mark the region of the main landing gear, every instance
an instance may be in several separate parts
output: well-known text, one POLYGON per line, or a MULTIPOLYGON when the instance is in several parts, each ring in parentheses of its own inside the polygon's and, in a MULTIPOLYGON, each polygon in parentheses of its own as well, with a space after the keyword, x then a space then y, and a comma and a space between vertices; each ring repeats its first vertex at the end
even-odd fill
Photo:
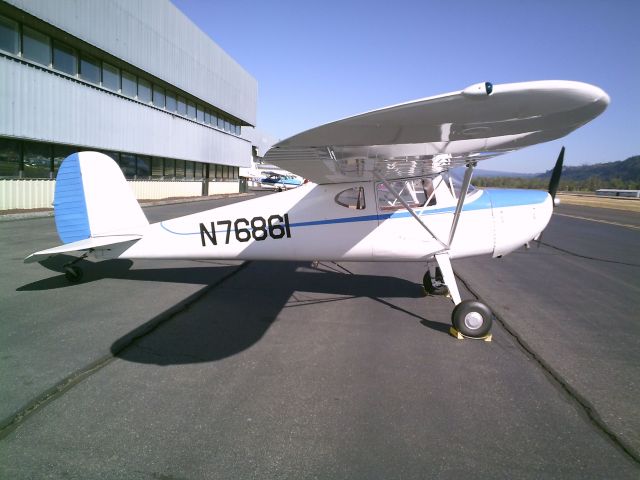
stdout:
POLYGON ((424 275, 423 280, 423 286, 426 293, 430 295, 446 295, 450 292, 444 282, 440 268, 436 266, 435 273, 433 277, 429 268, 424 275))
MULTIPOLYGON (((451 318, 452 322, 451 334, 459 338, 465 338, 483 339, 487 341, 491 340, 490 330, 491 330, 493 314, 487 305, 477 300, 461 300, 455 277, 452 269, 450 259, 447 253, 435 254, 442 277, 446 286, 455 305, 451 318)), ((428 270, 424 278, 428 275, 430 281, 430 273, 428 270)))
POLYGON ((442 295, 448 292, 455 305, 452 315, 452 327, 449 331, 458 338, 477 338, 489 341, 491 337, 489 333, 491 328, 492 320, 492 312, 484 303, 474 300, 461 300, 454 274, 451 265, 449 253, 455 234, 471 179, 475 161, 467 164, 458 200, 456 206, 447 243, 428 228, 428 226, 405 200, 399 195, 382 175, 374 173, 377 179, 384 184, 387 189, 395 198, 430 236, 441 244, 442 248, 441 253, 435 254, 438 267, 435 273, 435 277, 431 277, 431 272, 427 271, 423 278, 423 285, 426 292, 435 295, 442 295))

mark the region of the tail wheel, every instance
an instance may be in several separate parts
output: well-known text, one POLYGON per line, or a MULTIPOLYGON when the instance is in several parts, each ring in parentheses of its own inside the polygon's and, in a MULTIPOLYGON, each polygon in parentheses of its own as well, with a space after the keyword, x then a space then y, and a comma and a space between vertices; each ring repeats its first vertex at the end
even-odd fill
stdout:
POLYGON ((463 335, 468 337, 477 338, 484 337, 490 332, 492 324, 492 319, 493 315, 488 306, 476 300, 464 300, 455 307, 452 314, 452 321, 453 327, 463 335))
POLYGON ((65 276, 69 282, 73 283, 77 283, 81 280, 83 276, 83 272, 81 268, 71 265, 69 265, 64 267, 65 276))

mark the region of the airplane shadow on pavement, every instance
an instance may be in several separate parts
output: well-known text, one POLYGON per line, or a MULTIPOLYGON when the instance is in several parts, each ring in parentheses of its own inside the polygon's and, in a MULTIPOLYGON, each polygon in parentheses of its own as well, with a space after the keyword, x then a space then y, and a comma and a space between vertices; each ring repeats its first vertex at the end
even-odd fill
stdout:
POLYGON ((61 275, 44 279, 19 287, 16 291, 29 291, 50 290, 60 288, 70 288, 104 279, 116 279, 150 281, 178 283, 201 284, 205 285, 211 282, 211 269, 230 268, 227 264, 217 264, 213 262, 207 262, 210 267, 191 268, 187 267, 148 269, 131 269, 134 263, 131 259, 114 259, 95 262, 87 260, 80 261, 77 265, 82 268, 84 274, 81 282, 75 283, 69 282, 64 275, 64 265, 78 258, 73 256, 59 255, 45 260, 38 263, 48 269, 61 275))
MULTIPOLYGON (((109 278, 144 281, 201 284, 206 286, 179 304, 151 319, 113 342, 110 349, 114 356, 137 363, 167 365, 207 362, 223 359, 247 349, 260 340, 285 307, 341 301, 358 297, 366 297, 395 310, 399 310, 431 329, 445 333, 450 326, 423 317, 392 303, 392 298, 417 298, 425 296, 421 285, 398 277, 350 274, 340 270, 311 270, 308 263, 292 262, 249 262, 242 267, 229 265, 191 268, 130 269, 133 264, 131 260, 108 260, 95 263, 83 261, 82 266, 85 271, 84 283, 109 278), (224 281, 211 284, 212 279, 226 277, 224 281)), ((48 290, 72 285, 61 275, 22 286, 19 290, 48 290)), ((60 271, 69 258, 56 257, 46 261, 45 266, 54 271, 60 271)))

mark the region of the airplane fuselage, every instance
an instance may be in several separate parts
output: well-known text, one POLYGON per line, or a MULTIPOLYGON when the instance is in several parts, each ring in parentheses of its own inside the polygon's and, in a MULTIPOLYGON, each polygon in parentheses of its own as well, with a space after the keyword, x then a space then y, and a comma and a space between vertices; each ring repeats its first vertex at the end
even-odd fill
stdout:
POLYGON ((382 204, 380 200, 381 183, 361 182, 322 185, 308 184, 294 190, 249 200, 150 225, 140 240, 120 254, 120 258, 226 259, 261 260, 420 261, 431 259, 435 253, 448 251, 451 258, 488 254, 501 256, 531 241, 546 227, 552 213, 552 200, 546 192, 526 190, 475 190, 467 196, 453 242, 448 245, 456 201, 454 189, 444 181, 435 182, 435 201, 412 209, 424 224, 420 224, 402 205, 382 204), (343 199, 354 191, 362 196, 361 203, 351 205, 343 199))

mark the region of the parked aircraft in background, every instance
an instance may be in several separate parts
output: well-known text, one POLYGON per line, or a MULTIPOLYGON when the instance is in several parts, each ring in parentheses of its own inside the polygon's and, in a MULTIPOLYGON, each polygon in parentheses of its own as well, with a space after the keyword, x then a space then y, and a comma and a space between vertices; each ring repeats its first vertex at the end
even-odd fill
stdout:
POLYGON ((303 179, 294 175, 281 174, 273 172, 265 172, 265 176, 259 180, 263 188, 270 188, 279 191, 287 190, 298 187, 303 184, 303 179))
POLYGON ((36 261, 61 253, 78 251, 84 254, 65 268, 69 281, 78 281, 83 273, 76 263, 90 254, 99 258, 381 261, 418 261, 432 264, 422 280, 426 289, 434 291, 431 272, 437 264, 455 305, 451 320, 456 330, 469 337, 484 337, 491 329, 492 313, 481 301, 461 300, 450 260, 475 255, 502 256, 541 236, 551 217, 564 151, 560 154, 548 192, 524 190, 482 190, 471 187, 472 172, 477 162, 532 145, 560 138, 600 115, 610 102, 606 93, 593 85, 569 81, 544 81, 497 85, 478 83, 461 91, 418 100, 350 117, 303 132, 279 143, 267 152, 265 160, 313 182, 284 193, 258 198, 149 225, 116 163, 104 154, 89 152, 74 154, 64 160, 57 178, 54 206, 56 226, 63 245, 35 253, 24 261, 36 261), (465 166, 463 181, 457 183, 449 173, 453 167, 465 166))

